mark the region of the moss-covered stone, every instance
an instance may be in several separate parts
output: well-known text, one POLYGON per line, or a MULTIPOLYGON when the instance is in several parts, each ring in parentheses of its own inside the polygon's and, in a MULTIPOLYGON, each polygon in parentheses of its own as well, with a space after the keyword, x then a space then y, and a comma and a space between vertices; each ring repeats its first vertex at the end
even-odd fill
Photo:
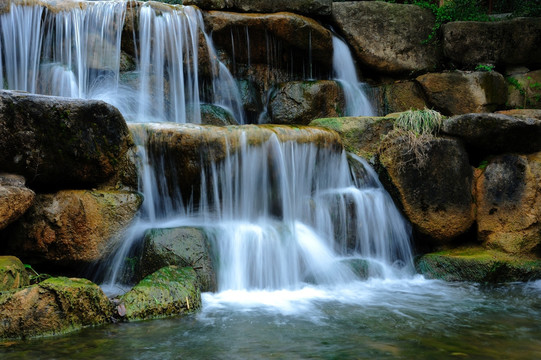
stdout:
POLYGON ((492 250, 488 250, 478 247, 467 247, 433 253, 424 255, 416 259, 416 267, 417 271, 429 278, 446 280, 447 281, 468 281, 486 283, 495 283, 519 281, 528 281, 541 279, 541 260, 511 256, 502 252, 492 250))
POLYGON ((20 288, 29 285, 30 280, 25 268, 24 264, 17 258, 12 256, 0 256, 0 292, 20 288))
POLYGON ((188 267, 182 268, 175 266, 168 266, 146 277, 131 290, 122 296, 120 300, 121 304, 125 309, 125 317, 129 320, 137 320, 164 317, 185 314, 197 310, 201 305, 201 299, 197 275, 193 269, 188 267))
POLYGON ((112 320, 114 306, 99 287, 88 280, 72 278, 59 277, 48 279, 36 285, 3 295, 0 299, 0 338, 23 338, 48 335, 62 334, 79 329, 85 326, 103 324, 112 320))

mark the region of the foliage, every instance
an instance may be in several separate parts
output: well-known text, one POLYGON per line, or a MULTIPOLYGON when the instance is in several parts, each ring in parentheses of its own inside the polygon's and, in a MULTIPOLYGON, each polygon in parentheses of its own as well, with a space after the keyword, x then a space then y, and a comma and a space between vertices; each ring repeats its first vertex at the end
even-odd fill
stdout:
POLYGON ((486 64, 479 64, 475 67, 475 71, 479 71, 490 72, 494 70, 494 65, 486 64))
POLYGON ((506 81, 516 89, 523 98, 522 108, 525 108, 529 106, 535 105, 541 101, 541 93, 532 93, 532 91, 537 92, 541 90, 541 82, 532 82, 532 77, 528 76, 526 79, 527 83, 523 85, 515 78, 511 77, 507 77, 506 81))
POLYGON ((30 282, 30 284, 36 284, 41 282, 47 279, 51 278, 51 276, 47 274, 39 274, 36 270, 32 268, 32 266, 28 264, 24 264, 24 266, 26 270, 29 274, 30 282))
POLYGON ((428 134, 436 135, 440 130, 442 125, 443 119, 442 115, 437 111, 425 108, 424 110, 417 110, 413 111, 411 110, 404 112, 395 120, 394 127, 400 129, 413 132, 416 135, 430 135, 428 134))
POLYGON ((512 13, 512 17, 541 17, 541 0, 509 0, 507 1, 513 4, 509 8, 513 10, 512 13))

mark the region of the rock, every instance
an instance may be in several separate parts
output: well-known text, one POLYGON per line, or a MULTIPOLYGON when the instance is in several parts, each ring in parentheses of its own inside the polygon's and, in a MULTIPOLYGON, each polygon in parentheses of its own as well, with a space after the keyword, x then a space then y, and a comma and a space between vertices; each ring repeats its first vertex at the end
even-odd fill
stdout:
POLYGON ((409 136, 403 132, 394 132, 387 135, 380 148, 379 159, 384 171, 380 178, 393 197, 395 201, 402 205, 405 214, 411 222, 415 230, 425 237, 430 246, 449 242, 468 231, 474 221, 474 205, 471 194, 473 173, 468 161, 468 156, 462 144, 457 140, 449 138, 438 138, 430 136, 409 136))
POLYGON ((195 5, 206 10, 223 10, 225 9, 244 12, 267 13, 281 12, 285 11, 304 14, 308 16, 315 16, 330 15, 332 7, 332 0, 275 0, 271 1, 265 0, 184 0, 183 5, 195 5))
POLYGON ((419 76, 417 80, 422 86, 429 101, 429 103, 446 115, 453 115, 480 112, 491 112, 501 107, 503 107, 507 99, 507 86, 502 75, 496 72, 471 72, 453 71, 455 72, 437 73, 430 73, 419 76))
POLYGON ((35 196, 34 192, 24 186, 25 181, 23 177, 15 175, 0 173, 0 230, 4 228, 25 213, 32 204, 35 196))
POLYGON ((489 247, 499 249, 512 254, 529 253, 541 254, 541 152, 529 155, 523 155, 507 154, 491 159, 486 167, 477 179, 476 188, 478 238, 489 247))
POLYGON ((414 81, 396 81, 398 82, 383 86, 383 91, 384 113, 387 114, 401 112, 409 110, 421 110, 427 108, 427 103, 422 89, 418 83, 414 81))
POLYGON ((442 131, 447 134, 461 139, 467 147, 470 154, 479 158, 492 154, 493 155, 511 152, 529 153, 541 151, 541 120, 531 119, 532 118, 523 119, 501 114, 481 113, 479 114, 469 114, 461 115, 446 119, 443 123, 442 131))
POLYGON ((495 112, 497 113, 518 118, 523 119, 534 119, 541 120, 541 110, 535 109, 512 109, 510 110, 505 110, 495 112))
POLYGON ((0 292, 19 288, 24 287, 29 285, 30 279, 27 273, 24 265, 18 258, 11 256, 0 256, 0 292))
POLYGON ((119 160, 125 155, 132 144, 132 140, 125 122, 119 111, 110 105, 100 101, 74 99, 37 95, 8 91, 0 91, 0 168, 4 171, 24 175, 30 188, 58 189, 64 187, 79 187, 95 185, 106 181, 114 175, 118 169, 119 160))
POLYGON ((225 109, 219 106, 210 104, 201 104, 201 123, 205 125, 227 126, 228 125, 239 125, 235 119, 231 113, 225 109))
POLYGON ((382 138, 393 129, 395 114, 388 117, 351 117, 329 118, 317 119, 311 122, 309 126, 318 126, 330 129, 336 131, 341 137, 346 151, 351 152, 368 160, 372 159, 376 154, 380 145, 382 138))
POLYGON ((103 324, 111 321, 113 314, 113 307, 111 303, 99 287, 88 280, 82 279, 58 277, 48 279, 40 283, 15 292, 11 292, 0 298, 0 338, 25 338, 38 336, 62 334, 76 330, 86 326, 103 324))
POLYGON ((4 242, 4 251, 18 256, 26 262, 34 265, 39 264, 77 269, 104 258, 111 252, 121 239, 124 230, 134 218, 142 202, 142 196, 137 193, 121 191, 100 191, 66 190, 53 194, 41 194, 36 197, 34 205, 30 209, 20 220, 7 230, 7 237, 4 242))
POLYGON ((164 267, 171 265, 177 265, 180 267, 192 266, 196 273, 203 292, 216 290, 216 275, 214 270, 210 253, 210 248, 208 236, 203 229, 191 227, 181 227, 177 228, 172 228, 150 229, 145 233, 143 249, 143 254, 141 260, 142 277, 144 277, 164 267))
POLYGON ((541 63, 541 26, 541 18, 516 18, 516 19, 491 22, 482 22, 464 21, 448 23, 442 26, 444 55, 460 65, 494 64, 499 65, 532 65, 541 63))
POLYGON ((415 5, 394 4, 378 1, 363 1, 359 2, 334 2, 332 18, 337 28, 344 36, 346 40, 351 46, 358 60, 363 64, 381 72, 394 74, 403 73, 434 71, 440 61, 439 49, 432 43, 423 43, 432 31, 435 23, 435 17, 431 11, 415 5))
POLYGON ((125 317, 129 320, 138 320, 156 318, 189 313, 194 311, 201 307, 201 300, 199 288, 195 271, 191 268, 181 268, 174 266, 169 266, 159 270, 145 278, 132 289, 122 296, 120 300, 125 309, 125 317))
POLYGON ((526 258, 511 257, 507 254, 496 251, 475 247, 471 248, 461 248, 423 255, 416 260, 416 270, 428 278, 439 279, 447 281, 465 281, 483 283, 498 283, 522 281, 529 281, 541 279, 541 260, 533 260, 526 258))
POLYGON ((508 100, 507 104, 509 107, 526 108, 532 108, 541 109, 541 70, 537 70, 521 74, 516 74, 507 78, 508 86, 508 100))
POLYGON ((281 124, 297 124, 306 125, 315 119, 329 117, 337 117, 342 115, 345 110, 345 100, 343 92, 336 81, 321 80, 319 81, 298 81, 279 84, 275 90, 271 93, 267 111, 270 117, 272 123, 281 124))

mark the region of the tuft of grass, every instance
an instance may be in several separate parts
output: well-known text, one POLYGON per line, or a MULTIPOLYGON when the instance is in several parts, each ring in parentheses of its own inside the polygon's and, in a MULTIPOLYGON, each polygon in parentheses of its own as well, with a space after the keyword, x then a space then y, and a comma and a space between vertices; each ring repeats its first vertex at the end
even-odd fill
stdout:
POLYGON ((441 129, 443 121, 443 116, 437 111, 425 108, 424 110, 416 110, 414 111, 410 110, 403 113, 395 120, 393 128, 412 132, 415 135, 437 135, 441 129))

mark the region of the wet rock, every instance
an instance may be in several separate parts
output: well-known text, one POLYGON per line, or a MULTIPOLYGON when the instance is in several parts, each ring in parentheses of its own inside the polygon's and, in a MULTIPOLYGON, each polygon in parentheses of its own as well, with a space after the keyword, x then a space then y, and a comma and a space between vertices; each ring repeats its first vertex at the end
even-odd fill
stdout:
POLYGON ((135 216, 142 202, 142 197, 137 193, 121 191, 98 191, 66 190, 53 194, 41 194, 36 197, 34 204, 20 220, 6 230, 6 238, 3 243, 4 251, 18 256, 26 262, 33 265, 40 264, 46 266, 63 267, 73 269, 78 269, 107 256, 113 249, 122 236, 123 232, 135 216))
POLYGON ((265 0, 184 0, 184 5, 195 5, 206 10, 223 10, 225 9, 244 12, 269 13, 280 12, 284 11, 298 13, 310 16, 330 15, 332 2, 331 0, 275 0, 271 1, 265 0))
POLYGON ((477 157, 482 157, 490 154, 495 155, 510 152, 529 153, 541 151, 541 120, 529 118, 523 119, 501 114, 481 113, 479 114, 468 114, 456 116, 445 120, 442 129, 444 133, 461 139, 469 150, 470 154, 476 154, 477 157))
POLYGON ((15 292, 6 293, 0 297, 0 338, 25 338, 38 336, 62 334, 76 330, 86 326, 103 324, 109 322, 113 315, 113 305, 98 286, 85 279, 80 279, 59 277, 48 279, 40 283, 15 292))
POLYGON ((409 136, 401 132, 394 132, 389 134, 382 144, 379 155, 379 159, 383 172, 379 177, 395 199, 401 205, 405 214, 411 222, 415 230, 425 237, 429 245, 446 243, 463 234, 471 227, 474 221, 474 205, 471 193, 473 173, 468 160, 468 155, 460 141, 453 139, 428 136, 409 136))
POLYGON ((0 230, 4 228, 24 214, 32 204, 35 196, 34 192, 24 186, 25 181, 24 177, 10 174, 4 174, 0 173, 0 230))
POLYGON ((445 24, 442 28, 444 54, 454 62, 463 65, 493 64, 504 65, 512 65, 517 64, 524 65, 541 64, 541 49, 539 45, 541 41, 541 22, 539 18, 516 18, 516 19, 491 22, 474 22, 470 21, 452 22, 445 24))
POLYGON ((168 266, 146 277, 131 290, 122 296, 120 300, 125 310, 125 317, 129 320, 138 320, 163 317, 184 314, 194 311, 201 307, 201 300, 198 281, 195 271, 191 268, 180 268, 176 266, 168 266))
POLYGON ((481 112, 491 112, 505 105, 507 98, 507 86, 502 75, 496 72, 469 72, 455 71, 444 73, 430 73, 419 76, 417 80, 423 88, 430 104, 441 111, 444 115, 452 115, 481 112))
POLYGON ((343 92, 338 83, 334 81, 321 80, 319 81, 299 81, 280 84, 273 91, 268 104, 268 113, 272 123, 281 124, 296 124, 307 125, 313 120, 326 117, 337 117, 342 115, 345 109, 345 100, 343 92))
POLYGON ((416 270, 428 278, 439 279, 449 281, 464 281, 484 283, 498 283, 522 281, 529 281, 541 279, 541 261, 517 257, 513 257, 501 252, 473 247, 475 248, 462 248, 423 255, 416 260, 416 270))
POLYGON ((180 267, 192 267, 196 273, 203 292, 216 290, 216 276, 212 262, 208 235, 202 228, 186 227, 181 227, 177 228, 173 228, 151 229, 147 231, 144 238, 143 253, 141 260, 142 277, 144 277, 164 267, 171 265, 177 265, 180 267))
POLYGON ((29 285, 30 281, 29 277, 27 273, 24 265, 18 258, 11 256, 0 256, 0 292, 19 288, 24 287, 29 285))
POLYGON ((0 91, 0 167, 4 171, 24 175, 30 188, 55 189, 70 187, 77 188, 91 186, 107 181, 117 172, 119 161, 133 144, 124 119, 117 109, 104 102, 37 95, 7 91, 0 91))
POLYGON ((538 70, 525 73, 512 75, 507 78, 508 88, 508 92, 509 92, 507 105, 510 107, 524 108, 541 109, 541 70, 538 70))
POLYGON ((478 238, 488 247, 500 249, 506 252, 515 254, 526 253, 534 253, 541 254, 541 152, 529 155, 523 155, 507 154, 491 159, 485 169, 479 174, 476 185, 477 220, 478 226, 478 238))
POLYGON ((414 5, 393 4, 379 1, 362 1, 360 2, 334 2, 332 18, 337 28, 343 35, 352 48, 357 58, 361 63, 381 72, 388 73, 404 73, 434 71, 439 61, 439 49, 432 43, 423 43, 432 31, 435 23, 435 17, 431 11, 414 5))
POLYGON ((209 104, 201 104, 201 123, 205 125, 227 126, 228 125, 238 125, 238 123, 230 112, 223 108, 215 105, 209 104))

